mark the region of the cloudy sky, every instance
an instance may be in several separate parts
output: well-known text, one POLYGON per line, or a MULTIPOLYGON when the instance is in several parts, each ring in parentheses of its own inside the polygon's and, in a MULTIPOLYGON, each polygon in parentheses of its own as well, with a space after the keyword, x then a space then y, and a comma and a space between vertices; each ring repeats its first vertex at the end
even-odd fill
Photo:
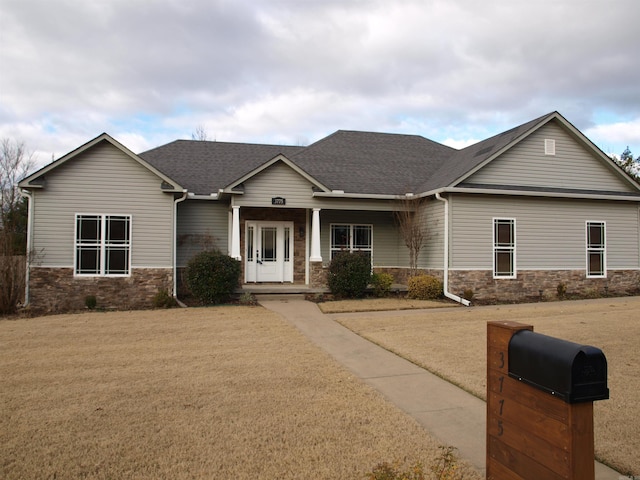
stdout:
POLYGON ((178 138, 189 138, 201 126, 210 140, 305 145, 339 129, 418 134, 459 148, 557 109, 606 153, 620 154, 628 144, 635 155, 640 155, 640 0, 85 0, 0 0, 0 138, 22 139, 44 165, 105 131, 137 153, 178 138))

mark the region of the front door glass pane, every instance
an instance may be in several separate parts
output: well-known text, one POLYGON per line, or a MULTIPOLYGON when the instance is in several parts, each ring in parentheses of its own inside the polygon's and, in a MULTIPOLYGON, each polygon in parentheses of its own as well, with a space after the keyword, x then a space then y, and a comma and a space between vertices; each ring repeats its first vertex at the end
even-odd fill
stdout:
POLYGON ((276 249, 277 227, 262 227, 262 239, 261 260, 264 262, 275 262, 277 258, 276 257, 276 249))
POLYGON ((249 226, 247 230, 247 261, 252 262, 254 259, 254 228, 253 226, 249 226))

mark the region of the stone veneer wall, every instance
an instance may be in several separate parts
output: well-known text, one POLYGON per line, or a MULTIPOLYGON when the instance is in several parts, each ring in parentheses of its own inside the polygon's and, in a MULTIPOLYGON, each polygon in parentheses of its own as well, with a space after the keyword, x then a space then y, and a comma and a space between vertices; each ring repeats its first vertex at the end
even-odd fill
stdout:
POLYGON ((607 278, 586 278, 584 270, 544 271, 518 271, 516 279, 494 279, 491 271, 461 271, 451 270, 449 274, 449 289, 452 293, 463 296, 463 292, 467 289, 473 290, 473 298, 482 301, 512 301, 517 302, 538 299, 545 299, 557 298, 558 285, 563 283, 566 287, 566 295, 583 297, 618 296, 638 294, 640 286, 640 271, 634 270, 611 270, 607 272, 607 278))
MULTIPOLYGON (((473 290, 473 300, 489 302, 519 302, 544 299, 557 299, 558 285, 562 283, 566 286, 566 296, 590 297, 636 295, 640 293, 640 270, 609 270, 606 278, 586 278, 584 270, 556 271, 518 271, 516 279, 494 279, 491 271, 464 271, 450 270, 449 275, 449 291, 464 298, 465 290, 473 290)), ((316 288, 326 287, 326 277, 328 268, 323 266, 321 262, 311 262, 311 287, 316 288)), ((375 267, 373 271, 389 273, 394 276, 394 283, 407 284, 409 268, 383 268, 375 267)), ((420 270, 419 274, 432 275, 443 281, 443 270, 420 270)))
MULTIPOLYGON (((310 286, 313 288, 327 288, 327 279, 328 265, 323 265, 322 262, 310 262, 310 286)), ((399 284, 406 285, 408 280, 410 271, 408 268, 396 267, 374 267, 374 273, 388 273, 392 275, 394 279, 394 283, 399 284)), ((419 269, 418 274, 432 275, 441 280, 442 282, 443 276, 442 270, 435 270, 419 269)))
POLYGON ((327 279, 328 267, 325 267, 322 262, 310 262, 309 267, 310 271, 309 278, 309 284, 311 288, 316 289, 327 289, 327 279))
POLYGON ((30 284, 29 289, 30 305, 35 311, 60 312, 85 309, 85 297, 93 295, 97 300, 97 307, 122 310, 131 309, 149 308, 153 306, 153 298, 159 291, 164 290, 171 294, 173 287, 173 278, 172 269, 168 268, 146 269, 133 269, 130 277, 74 277, 72 268, 50 268, 36 267, 30 269, 30 284))

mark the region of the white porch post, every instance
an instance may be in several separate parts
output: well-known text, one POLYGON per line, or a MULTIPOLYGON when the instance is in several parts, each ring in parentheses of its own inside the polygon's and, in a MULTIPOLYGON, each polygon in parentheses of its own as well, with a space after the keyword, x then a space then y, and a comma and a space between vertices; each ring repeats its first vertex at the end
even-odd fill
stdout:
POLYGON ((314 208, 312 218, 312 228, 311 247, 310 262, 322 262, 321 252, 320 245, 320 208, 314 208))
POLYGON ((231 244, 231 257, 237 260, 242 260, 240 249, 240 206, 232 206, 232 221, 231 244))

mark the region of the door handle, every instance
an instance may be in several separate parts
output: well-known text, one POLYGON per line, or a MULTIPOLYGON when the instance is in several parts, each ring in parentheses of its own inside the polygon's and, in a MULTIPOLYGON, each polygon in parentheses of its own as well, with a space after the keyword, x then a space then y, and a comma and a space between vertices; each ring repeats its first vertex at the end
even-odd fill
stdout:
POLYGON ((264 263, 260 260, 259 254, 259 250, 256 250, 256 262, 261 265, 264 263))

